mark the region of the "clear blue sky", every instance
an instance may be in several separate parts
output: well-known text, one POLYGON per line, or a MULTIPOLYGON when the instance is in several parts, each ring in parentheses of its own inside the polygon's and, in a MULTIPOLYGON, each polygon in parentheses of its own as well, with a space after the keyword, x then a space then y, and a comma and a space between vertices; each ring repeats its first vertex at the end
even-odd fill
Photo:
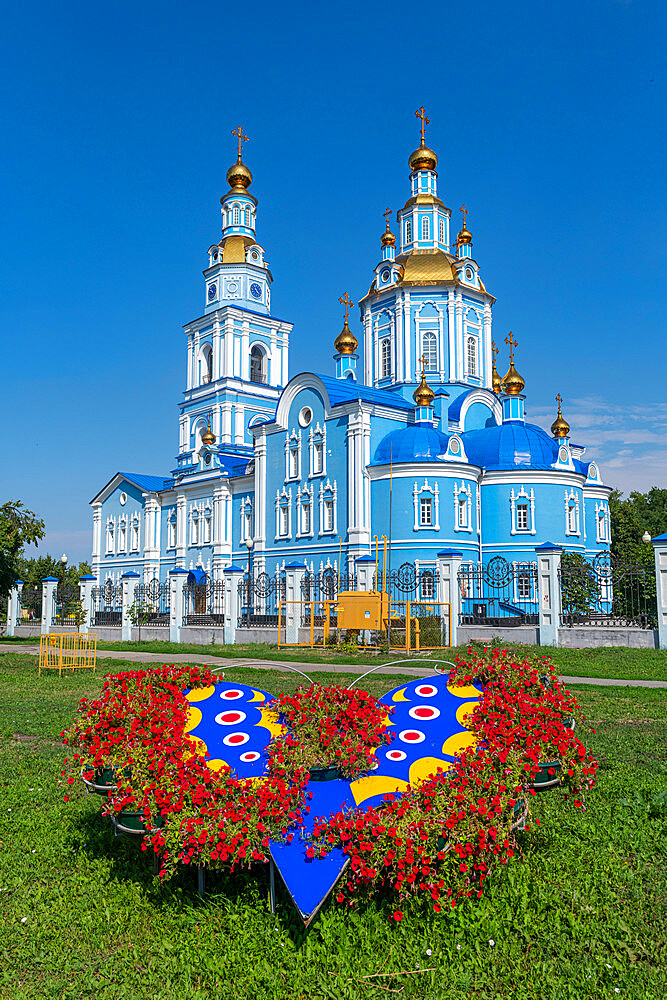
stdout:
POLYGON ((667 403, 665 395, 665 4, 659 0, 582 0, 432 4, 421 18, 415 5, 384 2, 323 4, 37 3, 5 6, 0 72, 3 76, 0 313, 2 321, 2 497, 19 497, 46 519, 49 537, 40 549, 80 559, 90 554, 90 499, 118 469, 160 474, 172 469, 177 443, 177 410, 185 372, 184 323, 202 314, 204 252, 220 231, 219 199, 235 152, 231 129, 240 122, 252 139, 245 149, 259 203, 258 236, 273 267, 273 311, 294 322, 290 368, 332 371, 332 342, 341 325, 338 297, 347 289, 355 301, 367 290, 377 258, 384 206, 399 207, 408 196, 407 157, 418 141, 415 108, 424 103, 431 119, 429 141, 439 153, 439 193, 454 210, 465 201, 484 281, 493 294, 496 341, 512 329, 519 342, 517 366, 526 379, 528 418, 550 425, 555 392, 561 391, 575 442, 587 443, 608 481, 626 490, 667 484, 667 403))

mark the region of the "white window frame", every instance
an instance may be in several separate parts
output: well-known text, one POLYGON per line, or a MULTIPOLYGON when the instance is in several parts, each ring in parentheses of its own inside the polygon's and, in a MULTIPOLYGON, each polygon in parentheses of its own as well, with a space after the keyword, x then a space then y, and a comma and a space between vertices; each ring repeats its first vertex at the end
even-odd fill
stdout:
POLYGON ((127 517, 124 515, 119 518, 118 524, 117 553, 123 553, 127 552, 127 517))
POLYGON ((426 361, 425 372, 436 372, 439 370, 438 365, 438 338, 436 332, 431 330, 427 330, 422 333, 421 343, 422 349, 422 353, 426 361))
POLYGON ((326 482, 320 484, 318 499, 319 501, 319 535, 335 535, 337 531, 337 480, 331 482, 328 478, 326 482), (332 511, 332 522, 331 527, 326 527, 325 520, 325 504, 330 502, 333 504, 332 511))
POLYGON ((212 541, 212 512, 209 506, 204 510, 203 523, 203 531, 202 544, 209 545, 212 541))
POLYGON ((479 369, 478 342, 476 337, 468 332, 466 339, 466 372, 468 376, 475 377, 479 377, 479 369))
POLYGON ((199 511, 195 509, 190 512, 190 547, 196 547, 200 545, 199 536, 199 511))
POLYGON ((240 542, 243 543, 248 539, 253 537, 252 519, 253 513, 253 506, 251 497, 249 495, 241 498, 240 515, 240 542))
POLYGON ((130 551, 135 552, 140 551, 140 519, 139 515, 135 513, 132 516, 130 524, 130 551))
POLYGON ((285 483, 301 480, 301 431, 292 430, 290 433, 286 434, 285 445, 285 483), (292 464, 291 453, 296 452, 296 475, 292 475, 292 464))
POLYGON ((443 218, 439 218, 439 242, 445 246, 445 223, 443 218))
POLYGON ((311 426, 309 433, 309 478, 321 477, 326 475, 326 422, 323 428, 318 422, 314 428, 311 426), (321 467, 317 470, 315 459, 318 448, 321 448, 321 467))
POLYGON ((523 484, 516 494, 514 488, 511 489, 510 498, 511 535, 522 534, 530 534, 534 535, 536 532, 535 509, 535 499, 533 487, 528 494, 523 484), (518 527, 517 520, 517 505, 520 503, 526 503, 528 507, 528 526, 525 528, 518 527))
POLYGON ((537 580, 534 563, 529 564, 513 562, 514 571, 513 600, 518 603, 521 602, 527 602, 531 603, 537 600, 536 588, 537 580), (520 581, 524 580, 524 575, 528 583, 527 593, 521 594, 520 581))
POLYGON ((175 513, 169 515, 167 523, 167 548, 169 549, 177 547, 177 517, 175 513))
POLYGON ((596 502, 595 507, 596 531, 596 541, 601 542, 610 542, 611 538, 609 510, 608 505, 603 502, 596 502))
POLYGON ((405 223, 405 243, 408 244, 412 242, 412 220, 408 219, 405 223))
POLYGON ((471 485, 463 480, 459 483, 455 482, 453 487, 454 509, 454 528, 455 532, 463 532, 472 533, 473 529, 472 518, 472 489, 471 485), (465 505, 466 518, 465 524, 461 523, 461 507, 465 505))
POLYGON ((421 600, 435 600, 436 595, 435 584, 435 574, 434 570, 430 568, 420 569, 420 596, 421 600), (426 580, 430 578, 430 584, 425 586, 426 580))
POLYGON ((429 528, 433 528, 433 496, 429 495, 419 497, 419 521, 420 527, 429 528))
POLYGON ((112 517, 108 517, 106 524, 106 545, 105 550, 106 554, 115 554, 115 519, 112 517))
POLYGON ((302 489, 297 492, 297 538, 306 537, 313 537, 314 533, 313 489, 313 487, 309 487, 304 485, 302 489), (309 507, 309 522, 307 527, 304 526, 304 508, 309 507))
POLYGON ((379 350, 380 356, 380 379, 391 378, 391 336, 385 336, 380 341, 379 350))
POLYGON ((578 492, 574 489, 568 491, 566 490, 564 496, 565 520, 565 532, 566 536, 580 536, 580 501, 578 492))
POLYGON ((421 222, 421 238, 424 242, 430 240, 430 220, 428 215, 423 215, 421 222))
POLYGON ((240 225, 240 210, 239 206, 234 206, 233 211, 233 225, 240 225))
POLYGON ((292 493, 291 488, 288 490, 283 487, 282 491, 276 491, 275 504, 275 540, 288 539, 292 537, 292 493), (286 510, 286 531, 283 531, 282 516, 286 510))
POLYGON ((440 531, 439 512, 439 487, 437 482, 434 482, 433 486, 430 485, 426 477, 421 487, 416 480, 413 485, 413 506, 414 518, 413 531, 440 531), (421 524, 421 493, 427 493, 432 500, 432 506, 433 524, 421 524))

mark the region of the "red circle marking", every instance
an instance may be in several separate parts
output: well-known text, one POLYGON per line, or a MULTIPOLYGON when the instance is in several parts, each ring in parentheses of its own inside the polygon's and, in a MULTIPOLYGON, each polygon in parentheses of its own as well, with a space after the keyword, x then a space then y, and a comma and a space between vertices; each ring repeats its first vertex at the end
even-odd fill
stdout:
POLYGON ((392 760, 398 761, 402 760, 406 758, 406 753, 401 751, 393 750, 388 753, 387 757, 392 760))
POLYGON ((223 744, 227 746, 239 746, 245 744, 250 740, 250 736, 246 733, 240 732, 233 732, 224 737, 223 744))
POLYGON ((412 743, 422 742, 425 738, 425 734, 416 730, 404 730, 399 735, 400 739, 405 742, 412 743))
POLYGON ((224 699, 233 700, 243 697, 243 692, 234 689, 230 689, 225 691, 221 693, 220 697, 224 699))
POLYGON ((416 707, 414 713, 415 717, 422 719, 427 719, 432 717, 433 713, 432 709, 426 705, 421 707, 416 707))
POLYGON ((423 697, 430 697, 438 693, 437 688, 431 685, 420 685, 415 688, 415 692, 418 696, 423 697))
POLYGON ((246 713, 239 711, 223 711, 214 718, 217 724, 225 726, 236 725, 242 722, 246 719, 246 713))
POLYGON ((244 762, 253 762, 259 759, 261 753, 254 751, 250 751, 240 755, 240 760, 244 762))

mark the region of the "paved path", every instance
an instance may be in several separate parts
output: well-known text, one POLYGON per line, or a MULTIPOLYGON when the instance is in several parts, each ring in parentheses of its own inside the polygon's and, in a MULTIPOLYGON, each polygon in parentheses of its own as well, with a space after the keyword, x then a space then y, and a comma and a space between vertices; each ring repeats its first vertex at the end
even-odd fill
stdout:
MULTIPOLYGON (((289 671, 293 669, 304 672, 345 673, 362 674, 373 665, 370 659, 368 667, 357 664, 311 663, 289 661, 253 660, 249 658, 228 659, 194 654, 154 653, 146 651, 111 650, 97 650, 98 659, 120 659, 128 661, 166 663, 202 663, 218 669, 230 669, 234 667, 251 667, 258 669, 289 671)), ((561 675, 560 679, 566 684, 582 684, 606 686, 626 686, 650 688, 667 688, 667 681, 655 680, 635 680, 561 675)), ((413 676, 428 676, 434 672, 428 665, 440 662, 435 658, 426 658, 421 666, 407 666, 408 661, 400 661, 394 665, 384 665, 384 673, 413 676)), ((0 653, 11 652, 39 655, 39 645, 0 644, 0 653)))

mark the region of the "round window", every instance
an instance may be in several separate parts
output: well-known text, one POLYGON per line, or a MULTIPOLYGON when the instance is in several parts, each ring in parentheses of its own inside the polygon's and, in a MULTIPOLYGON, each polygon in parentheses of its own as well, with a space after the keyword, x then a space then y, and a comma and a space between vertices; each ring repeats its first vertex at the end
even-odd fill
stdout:
POLYGON ((256 262, 259 258, 259 256, 257 252, 255 251, 253 251, 251 255, 252 259, 256 262))
POLYGON ((381 276, 381 280, 385 283, 389 281, 390 277, 390 271, 385 269, 382 273, 381 276))
POLYGON ((126 492, 121 492, 119 497, 120 503, 123 507, 126 504, 127 500, 127 496, 126 492))
POLYGON ((302 427, 306 427, 310 425, 313 416, 311 408, 305 405, 301 410, 299 414, 299 422, 302 427))
POLYGON ((454 454, 458 454, 460 450, 460 445, 458 439, 453 439, 450 443, 450 451, 454 454))
POLYGON ((473 272, 471 268, 466 268, 465 275, 465 276, 468 281, 472 281, 473 279, 473 272))
POLYGON ((208 465, 211 463, 211 455, 210 453, 206 453, 204 459, 205 464, 208 465))
POLYGON ((568 462, 568 452, 565 447, 561 447, 559 451, 559 457, 560 461, 564 463, 568 462))

